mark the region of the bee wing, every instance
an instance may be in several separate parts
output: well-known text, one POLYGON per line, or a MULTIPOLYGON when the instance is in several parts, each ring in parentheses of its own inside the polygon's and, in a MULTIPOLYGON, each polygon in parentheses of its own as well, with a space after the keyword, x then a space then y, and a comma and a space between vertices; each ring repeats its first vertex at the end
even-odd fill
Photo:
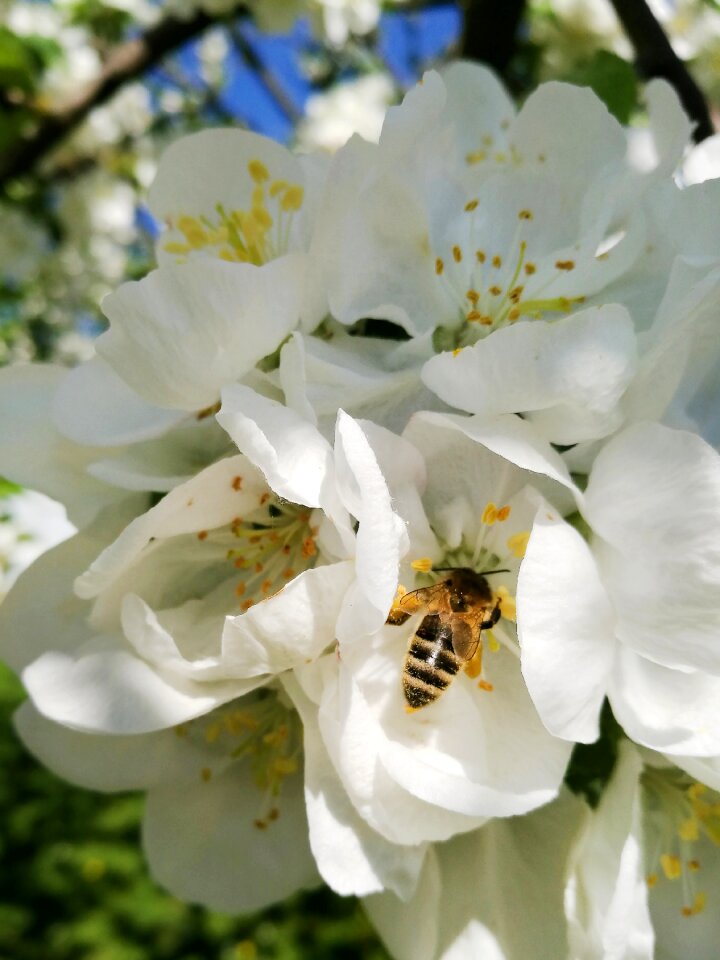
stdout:
POLYGON ((450 622, 453 651, 458 658, 463 661, 468 661, 472 659, 476 652, 480 642, 481 636, 481 629, 479 625, 474 624, 472 625, 464 620, 455 618, 450 622))

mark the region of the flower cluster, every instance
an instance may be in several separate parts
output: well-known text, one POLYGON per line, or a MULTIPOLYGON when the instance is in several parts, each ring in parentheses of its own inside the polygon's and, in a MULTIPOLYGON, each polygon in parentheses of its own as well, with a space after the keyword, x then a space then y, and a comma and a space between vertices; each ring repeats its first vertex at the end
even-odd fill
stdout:
POLYGON ((0 377, 0 409, 23 412, 0 420, 3 474, 63 501, 78 532, 23 573, 1 608, 2 654, 21 675, 30 697, 17 716, 18 732, 30 750, 58 774, 92 789, 147 791, 143 844, 153 876, 180 897, 227 911, 251 911, 323 880, 339 893, 359 895, 394 957, 416 960, 478 956, 501 960, 653 957, 712 960, 720 934, 720 479, 716 320, 720 306, 719 181, 684 186, 680 172, 692 128, 668 85, 650 83, 642 152, 590 90, 552 82, 536 90, 519 111, 489 70, 459 62, 425 81, 388 113, 377 145, 354 137, 334 155, 296 155, 258 135, 236 130, 203 131, 174 143, 162 160, 148 203, 162 225, 155 271, 104 299, 110 329, 97 340, 97 355, 69 372, 50 366, 7 368, 0 377))

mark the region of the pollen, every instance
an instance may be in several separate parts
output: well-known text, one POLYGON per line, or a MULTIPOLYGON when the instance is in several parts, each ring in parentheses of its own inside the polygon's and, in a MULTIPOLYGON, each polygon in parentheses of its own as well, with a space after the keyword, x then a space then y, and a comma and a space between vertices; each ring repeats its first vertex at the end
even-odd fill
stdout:
POLYGON ((270 175, 268 169, 260 160, 255 159, 248 162, 248 171, 251 177, 256 184, 261 184, 270 179, 270 175))
POLYGON ((498 510, 495 504, 489 501, 485 507, 481 518, 482 522, 487 525, 492 525, 498 520, 498 510))
POLYGON ((411 567, 418 572, 427 573, 431 572, 432 568, 432 560, 428 557, 421 557, 411 562, 411 567))
POLYGON ((286 212, 294 212, 301 208, 304 198, 304 189, 298 185, 291 185, 286 190, 283 195, 280 205, 282 210, 286 212))
POLYGON ((512 535, 507 542, 507 546, 514 556, 520 559, 524 557, 530 535, 530 531, 525 531, 512 535))
POLYGON ((660 863, 664 874, 667 879, 671 880, 679 878, 682 873, 682 865, 680 859, 675 855, 665 853, 660 856, 660 863))

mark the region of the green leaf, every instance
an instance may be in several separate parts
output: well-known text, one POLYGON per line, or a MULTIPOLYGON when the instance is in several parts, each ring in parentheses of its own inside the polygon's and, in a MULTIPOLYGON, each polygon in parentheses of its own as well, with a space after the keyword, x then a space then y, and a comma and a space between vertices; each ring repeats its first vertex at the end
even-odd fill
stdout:
POLYGON ((0 89, 19 89, 27 93, 32 93, 35 89, 42 69, 42 65, 31 46, 24 38, 20 38, 6 27, 0 27, 0 89))
POLYGON ((1 476, 0 477, 0 498, 2 498, 22 492, 22 487, 11 481, 1 476))
POLYGON ((623 124, 629 123, 632 113, 638 108, 638 80, 632 65, 617 55, 605 50, 598 50, 590 60, 579 63, 562 79, 575 84, 591 87, 596 94, 605 104, 610 112, 623 124))

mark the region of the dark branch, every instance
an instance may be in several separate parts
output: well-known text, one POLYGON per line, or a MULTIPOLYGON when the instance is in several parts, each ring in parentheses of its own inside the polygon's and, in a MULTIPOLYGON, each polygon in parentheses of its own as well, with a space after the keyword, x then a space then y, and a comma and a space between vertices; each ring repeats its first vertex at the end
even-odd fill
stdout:
POLYGON ((715 133, 705 98, 684 64, 676 55, 665 33, 644 0, 610 0, 635 50, 637 71, 644 78, 664 78, 674 87, 686 111, 696 124, 693 136, 697 143, 715 133))
POLYGON ((125 84, 139 76, 165 56, 201 33, 217 20, 202 12, 187 20, 168 18, 139 37, 122 43, 111 51, 98 77, 85 86, 58 110, 39 118, 34 130, 28 135, 11 144, 0 158, 0 185, 16 177, 30 173, 49 152, 78 127, 92 109, 104 103, 125 84))
POLYGON ((460 54, 467 59, 479 61, 495 69, 500 75, 504 75, 515 50, 516 38, 525 8, 525 0, 469 0, 466 4, 464 35, 460 54))

